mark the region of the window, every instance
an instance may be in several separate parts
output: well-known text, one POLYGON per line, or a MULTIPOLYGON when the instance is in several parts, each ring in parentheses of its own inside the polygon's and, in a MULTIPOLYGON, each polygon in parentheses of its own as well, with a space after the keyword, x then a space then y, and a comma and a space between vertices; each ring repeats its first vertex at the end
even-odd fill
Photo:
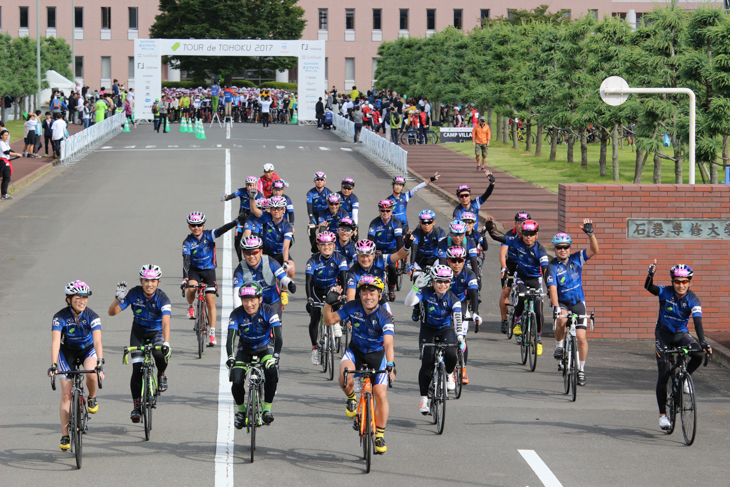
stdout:
POLYGON ((138 8, 136 7, 130 7, 128 8, 129 16, 129 29, 132 30, 137 30, 138 28, 138 8))
POLYGON ((373 30, 381 30, 382 28, 382 9, 373 9, 373 30))
POLYGON ((588 12, 588 16, 592 18, 597 20, 598 18, 598 10, 596 9, 589 9, 588 12))
POLYGON ((56 7, 47 7, 47 28, 51 29, 55 29, 56 27, 56 7))
POLYGON ((19 7, 20 17, 20 23, 19 27, 22 28, 29 28, 29 7, 19 7))
POLYGON ((134 57, 129 55, 128 60, 128 78, 130 79, 134 79, 135 77, 135 66, 134 57))
POLYGON ((107 80, 111 80, 111 57, 101 57, 101 78, 107 80))
POLYGON ((325 61, 325 80, 328 80, 328 59, 326 56, 325 61))
POLYGON ((564 18, 570 19, 571 17, 571 10, 569 9, 563 9, 562 13, 564 18))
POLYGON ((2 6, 0 6, 0 30, 2 26, 2 6))
POLYGON ((481 9, 480 12, 480 17, 481 25, 483 26, 488 22, 486 22, 490 17, 490 9, 481 9))
POLYGON ((83 60, 84 60, 83 56, 76 56, 75 59, 75 77, 78 78, 83 78, 84 66, 83 60))
POLYGON ((81 29, 84 27, 83 22, 83 7, 75 7, 75 28, 81 29))
POLYGON ((319 9, 319 30, 328 30, 328 9, 324 8, 325 9, 319 9))
POLYGON ((463 27, 462 18, 463 14, 463 10, 461 9, 454 9, 453 11, 454 15, 453 24, 457 29, 462 29, 463 27))
POLYGON ((101 7, 101 25, 102 29, 111 29, 111 7, 101 7))
POLYGON ((346 30, 354 30, 355 28, 355 9, 346 9, 346 27, 345 25, 346 30))
POLYGON ((354 81, 355 77, 355 58, 345 58, 345 80, 350 81, 354 81))
POLYGON ((434 9, 427 9, 427 27, 426 25, 427 30, 435 30, 436 28, 436 10, 434 9))
POLYGON ((407 9, 400 9, 399 17, 400 21, 400 30, 408 30, 408 20, 409 10, 407 9))

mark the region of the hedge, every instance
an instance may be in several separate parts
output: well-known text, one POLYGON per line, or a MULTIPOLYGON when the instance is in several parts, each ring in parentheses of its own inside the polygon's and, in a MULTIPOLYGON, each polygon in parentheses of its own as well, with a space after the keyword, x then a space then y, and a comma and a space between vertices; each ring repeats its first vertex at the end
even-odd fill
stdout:
POLYGON ((299 84, 295 83, 277 82, 273 81, 271 82, 265 82, 260 85, 261 88, 282 89, 292 91, 296 91, 299 84))

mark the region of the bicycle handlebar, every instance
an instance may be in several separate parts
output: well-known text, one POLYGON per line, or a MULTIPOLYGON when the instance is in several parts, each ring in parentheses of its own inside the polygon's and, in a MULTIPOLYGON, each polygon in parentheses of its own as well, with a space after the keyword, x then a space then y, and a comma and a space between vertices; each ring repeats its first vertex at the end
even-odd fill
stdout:
POLYGON ((55 379, 56 375, 73 375, 90 374, 92 373, 97 374, 97 378, 98 386, 101 390, 103 388, 102 384, 102 380, 97 370, 74 370, 72 371, 56 371, 51 377, 51 384, 52 390, 56 391, 55 379))
POLYGON ((144 345, 140 346, 130 347, 125 347, 123 351, 123 364, 129 364, 127 359, 129 352, 136 351, 142 351, 143 353, 150 352, 154 350, 162 350, 163 345, 144 345))
POLYGON ((366 377, 375 376, 379 374, 387 374, 388 382, 389 387, 392 387, 392 382, 389 371, 387 369, 383 370, 368 369, 364 369, 351 371, 346 367, 343 373, 344 384, 347 385, 347 378, 348 374, 359 374, 366 377))
POLYGON ((455 343, 445 342, 427 343, 424 340, 422 343, 421 341, 420 354, 420 360, 424 359, 423 358, 424 349, 427 347, 433 347, 440 348, 444 349, 450 346, 457 346, 457 344, 455 343))

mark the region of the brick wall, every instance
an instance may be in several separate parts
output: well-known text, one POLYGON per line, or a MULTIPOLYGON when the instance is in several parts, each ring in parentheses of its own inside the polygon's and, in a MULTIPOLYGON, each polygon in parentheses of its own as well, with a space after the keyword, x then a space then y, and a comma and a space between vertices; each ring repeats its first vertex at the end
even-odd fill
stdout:
MULTIPOLYGON (((588 242, 580 227, 584 218, 591 218, 594 222, 601 252, 585 265, 583 276, 587 308, 596 312, 596 327, 591 336, 602 338, 653 338, 659 300, 643 288, 648 267, 656 257, 659 267, 654 283, 661 285, 670 285, 669 269, 677 263, 686 263, 695 270, 692 289, 702 301, 704 330, 730 330, 730 320, 727 313, 727 303, 730 292, 730 240, 627 239, 627 218, 649 219, 656 218, 670 219, 695 218, 730 219, 730 185, 617 185, 561 184, 559 188, 559 230, 573 236, 575 249, 588 248, 588 242)), ((549 244, 550 240, 543 236, 542 240, 549 244)))

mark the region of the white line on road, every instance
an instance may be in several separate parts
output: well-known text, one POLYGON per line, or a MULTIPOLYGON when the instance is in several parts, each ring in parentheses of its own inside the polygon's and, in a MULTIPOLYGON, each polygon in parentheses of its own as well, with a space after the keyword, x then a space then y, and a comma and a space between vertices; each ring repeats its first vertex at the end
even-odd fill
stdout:
POLYGON ((177 145, 168 145, 168 148, 176 148, 179 146, 177 145))
POLYGON ((285 146, 281 146, 277 145, 276 148, 279 149, 285 149, 285 146))
POLYGON ((545 487, 562 487, 561 483, 544 462, 534 450, 517 450, 522 456, 538 477, 545 487))
POLYGON ((148 149, 152 148, 154 148, 157 146, 155 145, 149 145, 147 146, 144 147, 148 149))
POLYGON ((128 149, 133 149, 137 146, 133 145, 130 145, 132 146, 126 146, 123 148, 128 149))
POLYGON ((304 150, 306 148, 303 146, 299 146, 299 150, 300 149, 304 150))
MULTIPOLYGON (((218 411, 218 422, 215 464, 215 487, 233 487, 234 428, 233 424, 234 404, 230 389, 228 372, 225 365, 227 358, 225 345, 227 341, 228 319, 233 307, 232 272, 232 255, 231 232, 224 234, 222 288, 222 306, 220 320, 220 348, 221 352, 219 374, 218 411)), ((224 194, 229 194, 231 190, 231 166, 230 149, 226 149, 225 162, 225 177, 224 194)), ((231 221, 231 206, 230 200, 224 203, 224 221, 231 221)))
POLYGON ((217 144, 216 146, 217 148, 221 148, 223 146, 221 144, 217 144))
POLYGON ((114 147, 110 146, 105 146, 101 148, 105 150, 107 149, 111 149, 114 147))
POLYGON ((319 149, 324 151, 328 151, 331 150, 327 147, 321 147, 320 145, 319 149))
POLYGON ((342 146, 341 150, 346 151, 352 151, 352 149, 351 148, 343 147, 342 146))
POLYGON ((227 123, 226 124, 226 139, 230 139, 231 123, 229 122, 227 123))

